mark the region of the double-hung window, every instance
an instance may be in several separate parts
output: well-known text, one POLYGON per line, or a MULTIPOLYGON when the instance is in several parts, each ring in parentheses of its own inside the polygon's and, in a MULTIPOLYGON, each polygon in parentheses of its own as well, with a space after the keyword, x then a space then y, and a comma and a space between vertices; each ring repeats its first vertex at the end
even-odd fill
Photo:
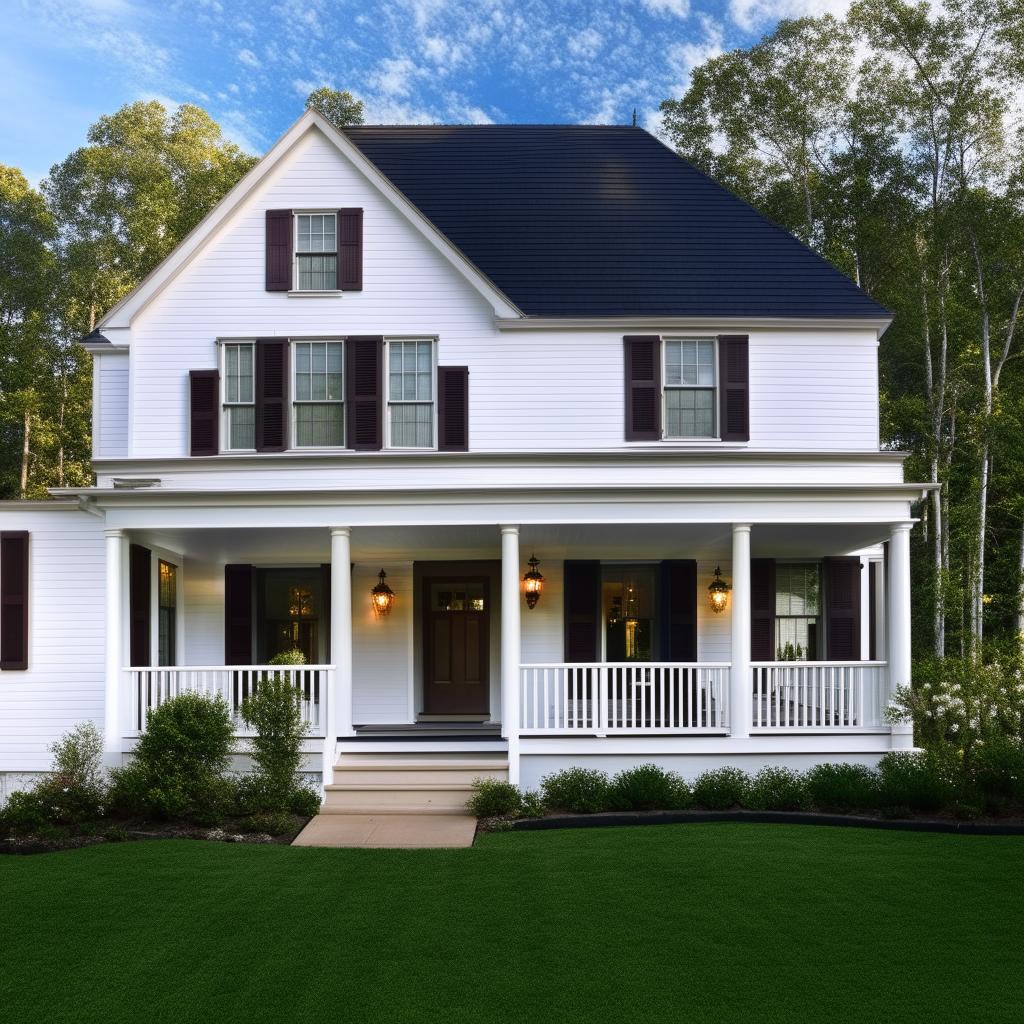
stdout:
POLYGON ((332 291, 337 289, 337 229, 335 213, 297 213, 295 217, 295 232, 296 286, 298 291, 332 291))
POLYGON ((177 566, 161 559, 158 562, 158 665, 163 666, 176 665, 177 641, 177 566))
POLYGON ((344 418, 344 396, 343 341, 301 341, 294 343, 294 448, 343 447, 345 443, 344 418))
POLYGON ((776 634, 775 638, 776 656, 777 660, 816 660, 820 647, 821 582, 821 568, 819 562, 805 562, 789 563, 777 562, 775 570, 776 575, 775 620, 776 634))
POLYGON ((254 343, 228 343, 223 346, 224 372, 224 402, 226 449, 231 450, 255 450, 255 399, 254 376, 254 343))
POLYGON ((669 338, 664 340, 664 437, 670 439, 709 438, 718 437, 717 423, 715 338, 669 338))
POLYGON ((434 341, 427 339, 410 340, 388 340, 387 364, 388 446, 392 448, 435 448, 435 390, 434 341))

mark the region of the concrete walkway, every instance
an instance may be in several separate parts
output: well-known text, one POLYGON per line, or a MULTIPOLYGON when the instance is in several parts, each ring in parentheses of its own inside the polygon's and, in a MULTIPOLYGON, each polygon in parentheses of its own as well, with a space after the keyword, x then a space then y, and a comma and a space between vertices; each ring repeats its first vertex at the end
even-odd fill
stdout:
POLYGON ((463 814, 368 814, 333 813, 316 815, 294 840, 292 845, 318 847, 397 848, 463 848, 473 845, 476 829, 476 818, 463 814))

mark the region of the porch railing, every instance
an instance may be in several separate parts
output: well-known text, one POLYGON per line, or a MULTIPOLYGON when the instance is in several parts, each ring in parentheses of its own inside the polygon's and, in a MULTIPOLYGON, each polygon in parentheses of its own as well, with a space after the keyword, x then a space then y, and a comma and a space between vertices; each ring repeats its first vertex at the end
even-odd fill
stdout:
POLYGON ((727 731, 729 663, 625 663, 593 664, 547 663, 520 665, 520 735, 583 734, 597 735, 706 732, 723 733, 727 731))
POLYGON ((885 726, 884 713, 888 693, 886 662, 752 662, 753 689, 752 728, 766 730, 866 728, 885 726))
POLYGON ((253 735, 242 720, 240 711, 243 700, 257 691, 260 681, 270 674, 279 674, 290 680, 301 693, 301 711, 303 719, 309 726, 309 737, 324 736, 327 684, 332 665, 273 666, 263 665, 236 666, 133 667, 124 670, 130 677, 130 704, 127 735, 135 736, 144 730, 149 712, 171 697, 188 692, 224 698, 233 720, 236 734, 243 737, 253 735))

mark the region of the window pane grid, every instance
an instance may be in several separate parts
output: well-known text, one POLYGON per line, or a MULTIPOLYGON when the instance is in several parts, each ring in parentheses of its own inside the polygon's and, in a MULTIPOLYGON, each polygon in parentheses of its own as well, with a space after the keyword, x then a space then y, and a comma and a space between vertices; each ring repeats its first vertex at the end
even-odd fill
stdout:
POLYGON ((297 256, 298 270, 298 284, 299 290, 335 290, 337 286, 336 261, 336 255, 301 255, 297 256))
POLYGON ((801 660, 812 660, 817 657, 820 632, 819 620, 821 595, 820 584, 820 566, 816 563, 776 563, 776 657, 786 659, 795 657, 801 660))
POLYGON ((343 401, 344 397, 343 342, 302 342, 295 345, 295 447, 344 447, 343 401))
POLYGON ((390 441, 391 447, 414 448, 430 448, 434 446, 434 391, 433 342, 428 340, 388 342, 388 386, 390 441))
POLYGON ((227 422, 227 446, 229 450, 246 450, 255 448, 254 370, 254 347, 251 343, 228 344, 224 348, 224 400, 227 422))
POLYGON ((297 219, 297 253, 336 253, 336 227, 334 214, 298 214, 297 219))
POLYGON ((716 436, 715 394, 715 341, 710 338, 685 338, 681 339, 666 339, 664 343, 664 366, 665 438, 699 438, 716 436))

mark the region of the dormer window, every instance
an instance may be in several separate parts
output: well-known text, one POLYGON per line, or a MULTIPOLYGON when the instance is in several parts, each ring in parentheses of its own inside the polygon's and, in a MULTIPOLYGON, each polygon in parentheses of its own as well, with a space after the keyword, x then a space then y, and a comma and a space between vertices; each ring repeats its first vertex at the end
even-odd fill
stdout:
POLYGON ((300 291, 332 291, 337 289, 337 231, 336 214, 332 212, 310 212, 295 214, 295 234, 296 288, 300 291))

